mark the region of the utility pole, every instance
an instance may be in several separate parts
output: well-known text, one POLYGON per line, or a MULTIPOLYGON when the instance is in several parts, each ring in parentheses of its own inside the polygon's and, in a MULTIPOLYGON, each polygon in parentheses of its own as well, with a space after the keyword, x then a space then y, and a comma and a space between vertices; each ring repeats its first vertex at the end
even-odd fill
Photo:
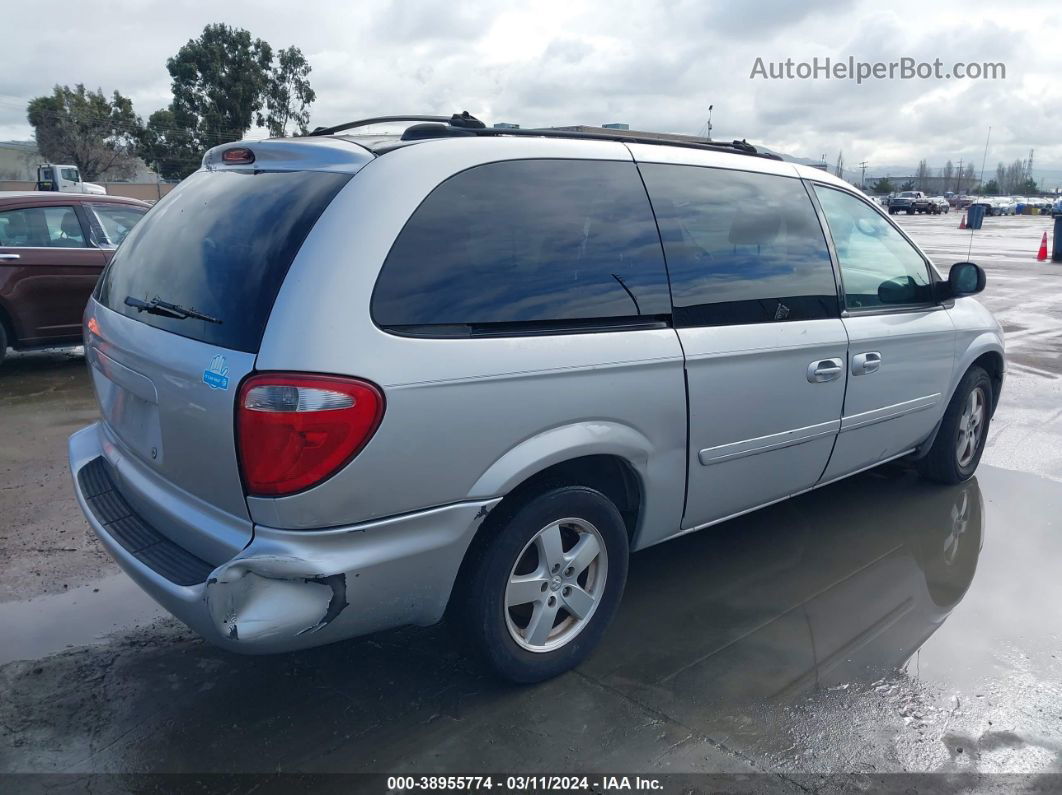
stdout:
POLYGON ((865 191, 865 172, 868 166, 867 162, 864 160, 857 165, 862 170, 861 181, 861 189, 865 191))
POLYGON ((963 170, 963 160, 960 158, 958 165, 956 191, 956 193, 962 195, 961 185, 963 170))

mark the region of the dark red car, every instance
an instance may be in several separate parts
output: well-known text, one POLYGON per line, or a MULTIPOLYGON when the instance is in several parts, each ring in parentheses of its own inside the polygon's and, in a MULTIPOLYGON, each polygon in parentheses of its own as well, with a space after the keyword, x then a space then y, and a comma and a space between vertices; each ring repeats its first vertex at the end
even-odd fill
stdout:
POLYGON ((45 192, 0 192, 0 362, 9 348, 26 349, 81 343, 82 312, 103 269, 117 246, 150 207, 145 202, 115 196, 45 192))

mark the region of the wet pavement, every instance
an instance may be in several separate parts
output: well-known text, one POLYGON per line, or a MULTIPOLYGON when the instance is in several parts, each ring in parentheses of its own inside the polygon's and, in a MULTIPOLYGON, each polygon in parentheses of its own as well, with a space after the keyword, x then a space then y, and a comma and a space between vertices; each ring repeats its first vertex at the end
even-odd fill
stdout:
MULTIPOLYGON (((1062 750, 1062 406, 1059 333, 1062 265, 1036 264, 1033 254, 1049 218, 988 219, 973 243, 973 255, 990 273, 986 302, 1007 326, 1011 369, 978 477, 953 489, 923 483, 900 465, 891 465, 634 555, 621 610, 598 652, 577 671, 532 688, 501 685, 466 657, 449 627, 407 628, 289 655, 244 658, 210 647, 163 614, 101 555, 76 509, 65 469, 65 436, 94 414, 83 364, 75 351, 18 356, 0 369, 0 556, 4 561, 0 602, 0 773, 66 773, 63 783, 76 790, 97 773, 184 772, 602 772, 759 774, 746 788, 779 792, 866 787, 865 775, 904 772, 1022 774, 1019 779, 979 779, 977 788, 1050 790, 1061 784, 1062 750)), ((898 219, 942 266, 965 258, 969 233, 959 233, 954 215, 898 219)))

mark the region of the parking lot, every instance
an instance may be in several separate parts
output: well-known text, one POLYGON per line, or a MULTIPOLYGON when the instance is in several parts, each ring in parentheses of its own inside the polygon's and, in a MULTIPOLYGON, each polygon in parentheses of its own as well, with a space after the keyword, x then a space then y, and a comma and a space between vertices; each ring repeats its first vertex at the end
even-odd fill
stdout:
POLYGON ((1003 395, 976 479, 953 489, 925 484, 899 464, 885 467, 635 555, 620 612, 597 653, 578 670, 538 686, 499 684, 465 656, 449 627, 406 628, 299 653, 270 657, 238 657, 205 644, 165 614, 122 574, 95 541, 71 494, 65 438, 97 415, 82 355, 76 349, 14 355, 0 367, 0 554, 5 573, 0 584, 0 772, 55 773, 73 787, 94 773, 465 772, 748 773, 750 788, 777 791, 849 786, 849 776, 928 772, 1062 774, 1062 581, 1056 575, 1062 544, 1062 265, 1034 259, 1050 217, 989 217, 980 232, 961 232, 954 214, 896 218, 942 269, 969 258, 986 268, 989 286, 981 298, 1006 328, 1009 362, 1003 395))

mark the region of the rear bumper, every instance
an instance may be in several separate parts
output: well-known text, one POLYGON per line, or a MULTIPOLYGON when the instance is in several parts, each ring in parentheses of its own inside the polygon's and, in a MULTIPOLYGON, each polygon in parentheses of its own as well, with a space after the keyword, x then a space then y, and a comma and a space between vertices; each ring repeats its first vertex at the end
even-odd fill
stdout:
POLYGON ((98 423, 70 436, 69 457, 77 500, 100 541, 128 575, 157 602, 207 640, 236 652, 273 653, 315 646, 405 624, 429 625, 441 619, 465 552, 481 522, 499 500, 462 503, 354 526, 320 531, 287 531, 256 526, 252 541, 232 559, 214 568, 180 547, 179 539, 168 539, 137 516, 111 482, 103 460, 98 423))

